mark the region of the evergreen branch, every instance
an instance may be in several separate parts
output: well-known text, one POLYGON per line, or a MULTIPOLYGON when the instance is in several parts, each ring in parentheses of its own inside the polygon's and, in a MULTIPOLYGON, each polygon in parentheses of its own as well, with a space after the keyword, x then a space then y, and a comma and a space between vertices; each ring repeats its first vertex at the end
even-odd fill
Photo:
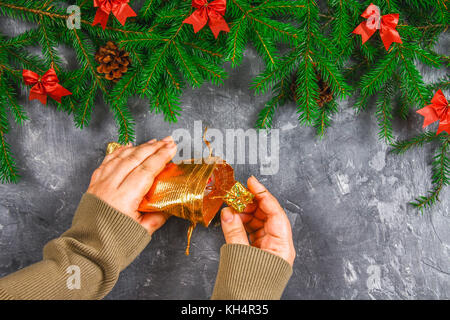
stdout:
POLYGON ((302 52, 302 46, 298 46, 300 47, 295 48, 287 55, 280 60, 274 68, 266 68, 266 70, 255 78, 251 86, 255 91, 257 93, 264 93, 272 83, 279 81, 283 78, 288 74, 293 71, 297 64, 298 59, 302 52))
POLYGON ((319 138, 323 138, 325 136, 326 130, 331 124, 331 117, 338 112, 338 106, 337 101, 333 100, 323 105, 319 110, 319 114, 315 122, 314 126, 316 130, 316 132, 319 138))
POLYGON ((78 127, 82 129, 84 126, 88 125, 90 121, 90 117, 95 97, 95 94, 97 90, 97 86, 98 86, 97 82, 94 82, 87 94, 84 94, 80 104, 80 108, 76 109, 75 117, 75 121, 78 127))
POLYGON ((209 54, 209 55, 214 56, 221 58, 223 57, 223 54, 216 52, 211 51, 203 48, 193 43, 186 42, 182 42, 183 45, 189 46, 193 48, 209 54))
POLYGON ((83 59, 83 60, 90 70, 94 80, 100 89, 101 89, 106 95, 107 91, 102 82, 102 81, 97 73, 92 61, 93 61, 92 56, 89 55, 87 50, 84 45, 82 40, 81 40, 80 36, 76 30, 77 29, 73 29, 72 32, 74 35, 76 39, 78 46, 79 47, 81 51, 81 55, 80 55, 83 59))
POLYGON ((17 63, 21 68, 22 69, 26 69, 35 70, 41 74, 45 73, 47 71, 46 70, 42 63, 34 56, 20 50, 11 50, 11 48, 5 48, 7 52, 11 59, 15 60, 17 63))
POLYGON ((0 171, 0 183, 16 183, 20 177, 17 172, 17 169, 11 154, 10 147, 5 138, 5 133, 0 127, 0 162, 1 166, 0 171))
POLYGON ((306 55, 302 63, 297 72, 296 87, 297 85, 296 92, 297 98, 296 102, 297 106, 297 113, 299 113, 299 122, 308 125, 312 124, 317 117, 319 109, 318 100, 318 96, 319 88, 317 82, 317 78, 314 69, 314 64, 310 56, 306 55))
POLYGON ((432 174, 433 189, 428 192, 429 195, 417 197, 414 202, 411 202, 411 206, 412 205, 421 211, 432 206, 436 201, 440 201, 439 197, 442 190, 444 186, 448 186, 450 183, 450 159, 448 154, 450 141, 448 137, 442 140, 444 141, 438 151, 437 155, 434 158, 432 165, 433 175, 432 174))
POLYGON ((38 36, 38 32, 36 30, 32 29, 25 32, 15 37, 7 39, 1 39, 0 48, 7 48, 12 47, 17 48, 21 48, 21 49, 34 43, 38 36))
POLYGON ((149 17, 154 11, 154 9, 158 6, 156 5, 159 1, 157 0, 146 0, 139 13, 139 16, 142 17, 149 17))
MULTIPOLYGON (((63 21, 65 21, 71 16, 67 14, 58 13, 59 11, 55 9, 51 10, 46 10, 29 8, 24 5, 23 6, 4 2, 0 0, 0 8, 6 8, 21 12, 29 13, 34 14, 26 17, 22 15, 21 18, 25 18, 31 22, 39 23, 42 17, 46 17, 50 19, 50 21, 55 21, 56 19, 63 21), (38 16, 37 20, 33 15, 34 15, 38 16)), ((107 26, 105 29, 108 30, 126 34, 140 34, 143 32, 111 27, 107 26)), ((82 19, 80 21, 87 28, 93 29, 92 22, 82 19)), ((8 15, 8 11, 3 10, 3 14, 15 17, 15 15, 9 14, 8 15)))
POLYGON ((440 56, 433 52, 425 50, 421 48, 416 44, 402 44, 402 49, 406 49, 408 51, 415 57, 422 62, 427 65, 438 68, 441 66, 440 56))
POLYGON ((202 83, 200 79, 201 77, 196 69, 188 67, 193 64, 190 61, 190 59, 186 52, 182 53, 182 49, 178 47, 174 41, 172 39, 172 45, 174 46, 179 57, 185 70, 187 71, 188 79, 191 80, 191 84, 194 86, 198 86, 202 83))
POLYGON ((391 143, 391 147, 394 148, 390 151, 396 154, 402 154, 414 147, 421 147, 426 143, 432 142, 438 139, 439 135, 438 137, 435 132, 428 131, 420 134, 419 135, 408 140, 398 141, 391 143))
POLYGON ((392 116, 392 101, 391 101, 393 93, 393 88, 391 84, 387 83, 384 88, 383 92, 379 97, 377 103, 377 108, 376 113, 378 124, 380 128, 378 135, 380 140, 383 139, 387 143, 391 142, 393 138, 392 129, 392 122, 391 124, 392 116))
POLYGON ((407 91, 406 90, 402 90, 399 99, 400 108, 399 109, 399 114, 402 119, 406 120, 408 116, 412 106, 414 105, 414 103, 410 98, 407 91))
POLYGON ((264 108, 259 112, 258 117, 256 124, 256 127, 262 129, 268 129, 272 127, 273 116, 277 108, 287 100, 289 96, 288 91, 289 93, 289 82, 287 78, 283 78, 278 84, 274 86, 274 91, 278 93, 273 97, 266 103, 264 108))
POLYGON ((343 98, 349 95, 351 88, 345 81, 343 76, 336 66, 336 65, 326 59, 326 58, 319 54, 315 54, 314 57, 316 62, 316 66, 319 71, 324 79, 330 86, 334 94, 338 97, 343 98))
POLYGON ((111 109, 113 111, 114 117, 119 129, 119 133, 118 142, 122 144, 126 144, 130 142, 135 140, 135 133, 134 128, 135 124, 130 112, 126 103, 127 100, 125 98, 125 103, 121 104, 119 100, 110 103, 111 109))
POLYGON ((450 88, 450 76, 446 76, 440 79, 433 83, 427 85, 427 89, 430 91, 435 91, 439 89, 444 90, 449 90, 450 88))
POLYGON ((54 67, 55 71, 59 72, 59 68, 58 65, 61 61, 59 57, 57 56, 55 51, 53 47, 55 46, 50 34, 46 27, 45 23, 42 22, 42 17, 41 20, 40 29, 42 32, 43 37, 40 42, 42 47, 43 54, 46 60, 47 64, 54 67))
POLYGON ((402 82, 402 88, 408 91, 410 98, 417 102, 420 106, 424 106, 428 102, 429 93, 426 88, 423 82, 419 71, 417 70, 412 61, 406 59, 403 53, 401 48, 399 46, 399 55, 403 63, 401 64, 403 73, 402 82))
POLYGON ((8 85, 4 85, 2 89, 3 89, 2 92, 4 92, 7 98, 7 101, 16 123, 20 125, 24 124, 25 121, 29 120, 29 119, 25 111, 20 105, 16 103, 17 100, 14 93, 12 88, 8 85))
POLYGON ((266 3, 252 8, 246 13, 252 13, 256 12, 259 14, 282 15, 293 14, 297 9, 301 8, 305 8, 301 1, 294 1, 286 3, 285 1, 271 1, 266 3))
POLYGON ((19 175, 18 176, 16 165, 11 153, 10 146, 6 141, 5 136, 8 132, 9 129, 4 104, 0 104, 0 182, 5 183, 14 183, 18 181, 19 175))
POLYGON ((166 66, 166 71, 173 85, 177 91, 180 91, 182 86, 181 81, 178 80, 175 75, 175 72, 171 71, 173 72, 170 71, 170 65, 168 66, 166 66))
POLYGON ((161 72, 160 69, 161 64, 164 64, 167 59, 166 52, 169 47, 170 42, 167 42, 163 47, 156 51, 155 52, 156 60, 152 57, 153 58, 149 59, 147 64, 144 68, 144 73, 150 67, 151 70, 147 77, 146 75, 145 77, 146 79, 141 90, 142 93, 146 92, 148 89, 151 83, 156 84, 156 79, 158 74, 161 72))
POLYGON ((248 27, 245 14, 243 15, 239 21, 235 24, 234 24, 230 30, 230 34, 227 40, 228 42, 229 52, 230 52, 226 59, 232 60, 232 67, 238 64, 242 58, 242 53, 245 48, 245 44, 243 40, 248 27), (238 60, 237 55, 239 58, 238 60))
MULTIPOLYGON (((274 65, 275 63, 275 59, 273 51, 275 51, 273 44, 269 43, 268 39, 264 40, 260 33, 255 27, 254 30, 258 40, 259 41, 255 43, 260 43, 262 47, 262 48, 258 50, 260 52, 263 57, 267 57, 268 59, 265 64, 269 64, 274 65)), ((260 47, 256 45, 257 49, 260 47)))
POLYGON ((367 74, 362 77, 360 85, 361 89, 361 93, 365 95, 371 95, 377 92, 393 74, 395 65, 395 55, 391 54, 388 54, 380 60, 367 74))

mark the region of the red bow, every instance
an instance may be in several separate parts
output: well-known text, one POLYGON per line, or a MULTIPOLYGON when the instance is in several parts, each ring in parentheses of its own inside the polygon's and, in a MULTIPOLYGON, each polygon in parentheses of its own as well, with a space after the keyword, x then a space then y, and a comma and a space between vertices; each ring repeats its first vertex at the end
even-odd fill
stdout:
POLYGON ((375 33, 377 29, 380 29, 380 36, 387 51, 393 42, 402 43, 400 36, 397 30, 395 29, 398 23, 399 19, 399 14, 390 14, 381 16, 379 7, 373 4, 370 4, 361 16, 368 19, 357 26, 352 33, 361 35, 363 44, 375 33))
POLYGON ((128 4, 129 0, 94 0, 94 7, 98 7, 94 20, 92 25, 101 24, 102 28, 105 29, 111 11, 114 15, 122 25, 125 25, 126 20, 128 17, 132 17, 137 16, 136 14, 128 4))
POLYGON ((196 33, 204 27, 209 19, 209 26, 216 39, 221 31, 229 32, 229 28, 223 16, 226 10, 226 0, 216 0, 209 3, 205 0, 192 0, 192 6, 198 9, 187 18, 182 23, 193 24, 194 32, 196 33))
POLYGON ((444 95, 441 90, 438 90, 434 96, 431 101, 432 104, 425 107, 417 111, 417 112, 425 117, 423 127, 424 128, 434 122, 439 120, 439 126, 437 132, 438 136, 443 130, 450 134, 450 109, 447 101, 444 95))
POLYGON ((47 102, 47 96, 49 96, 60 103, 62 96, 72 95, 72 93, 60 85, 55 71, 52 66, 42 77, 32 71, 28 70, 23 70, 23 79, 27 85, 33 85, 30 91, 29 100, 37 99, 41 101, 41 103, 45 105, 47 102))

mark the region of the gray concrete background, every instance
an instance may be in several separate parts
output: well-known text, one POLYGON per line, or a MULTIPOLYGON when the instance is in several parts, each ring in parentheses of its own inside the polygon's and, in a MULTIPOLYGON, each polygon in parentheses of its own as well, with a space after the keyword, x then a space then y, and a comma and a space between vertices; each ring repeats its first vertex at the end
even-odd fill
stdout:
MULTIPOLYGON (((450 204, 448 187, 441 195, 442 202, 422 215, 406 203, 415 196, 424 194, 430 187, 431 146, 409 152, 404 156, 389 155, 387 146, 377 139, 377 127, 371 105, 370 112, 355 116, 350 99, 340 104, 341 112, 335 117, 333 126, 323 140, 317 140, 312 129, 299 126, 294 104, 286 105, 276 112, 274 127, 280 129, 280 172, 272 176, 260 176, 258 165, 235 165, 238 180, 244 181, 253 173, 276 195, 291 220, 297 254, 293 275, 282 297, 290 299, 450 299, 450 204)), ((106 143, 116 139, 116 129, 110 112, 99 98, 89 127, 81 131, 73 125, 72 117, 36 102, 27 102, 27 93, 23 92, 20 99, 31 119, 24 127, 13 126, 8 138, 23 177, 18 185, 0 185, 0 277, 41 260, 44 243, 58 236, 69 227, 76 207, 89 182, 90 175, 102 160, 106 143)), ((190 257, 184 255, 188 222, 173 217, 154 236, 148 247, 121 275, 117 284, 106 299, 207 299, 211 296, 219 260, 219 248, 224 242, 217 216, 209 228, 199 227, 194 231, 190 257)), ((194 120, 202 120, 204 125, 222 130, 229 128, 251 128, 267 97, 257 97, 248 89, 251 78, 262 70, 262 62, 252 49, 248 49, 241 67, 230 71, 230 78, 220 87, 206 85, 196 91, 186 90, 181 103, 183 110, 178 124, 165 123, 161 115, 149 114, 146 101, 135 99, 129 103, 137 124, 137 142, 168 136, 176 128, 186 128, 193 134, 194 120)), ((412 136, 421 130, 421 116, 413 115, 409 120, 395 122, 395 134, 403 138, 412 136)), ((9 19, 0 18, 0 29, 11 34, 23 31, 27 26, 9 19)), ((432 71, 422 68, 425 80, 429 82, 445 74, 445 70, 432 71)), ((75 57, 70 50, 63 50, 66 63, 75 57)), ((440 41, 440 52, 449 47, 448 37, 440 41)))

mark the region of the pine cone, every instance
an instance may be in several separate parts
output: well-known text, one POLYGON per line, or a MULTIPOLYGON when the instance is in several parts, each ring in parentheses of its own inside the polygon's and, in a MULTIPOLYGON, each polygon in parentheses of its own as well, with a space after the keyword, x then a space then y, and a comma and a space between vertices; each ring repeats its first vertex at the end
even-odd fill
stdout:
POLYGON ((116 44, 109 40, 106 45, 99 48, 95 55, 95 60, 100 64, 97 68, 97 72, 103 74, 106 79, 111 81, 116 82, 128 71, 128 66, 130 65, 131 61, 127 52, 118 48, 116 44))
POLYGON ((329 102, 333 99, 333 94, 330 87, 324 80, 317 71, 316 76, 319 88, 319 98, 317 101, 319 106, 321 107, 325 104, 329 102))
MULTIPOLYGON (((333 94, 329 85, 322 78, 319 72, 316 71, 316 76, 319 89, 319 96, 317 100, 319 107, 323 107, 323 105, 329 102, 333 99, 333 94)), ((295 76, 290 86, 291 92, 291 96, 294 101, 296 101, 298 97, 297 98, 296 90, 297 88, 296 79, 295 76)))

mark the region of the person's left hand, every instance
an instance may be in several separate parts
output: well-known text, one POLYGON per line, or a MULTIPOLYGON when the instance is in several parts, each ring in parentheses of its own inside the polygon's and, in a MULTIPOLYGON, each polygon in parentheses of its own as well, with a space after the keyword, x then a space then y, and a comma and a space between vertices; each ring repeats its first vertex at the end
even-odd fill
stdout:
POLYGON ((143 226, 148 232, 151 235, 164 224, 169 216, 163 213, 151 213, 141 214, 137 210, 146 193, 148 192, 152 185, 156 176, 163 170, 166 165, 176 154, 177 147, 170 135, 160 141, 152 140, 134 148, 131 144, 119 148, 109 155, 106 156, 99 168, 94 171, 87 192, 96 196, 104 201, 117 210, 131 217, 143 226))

